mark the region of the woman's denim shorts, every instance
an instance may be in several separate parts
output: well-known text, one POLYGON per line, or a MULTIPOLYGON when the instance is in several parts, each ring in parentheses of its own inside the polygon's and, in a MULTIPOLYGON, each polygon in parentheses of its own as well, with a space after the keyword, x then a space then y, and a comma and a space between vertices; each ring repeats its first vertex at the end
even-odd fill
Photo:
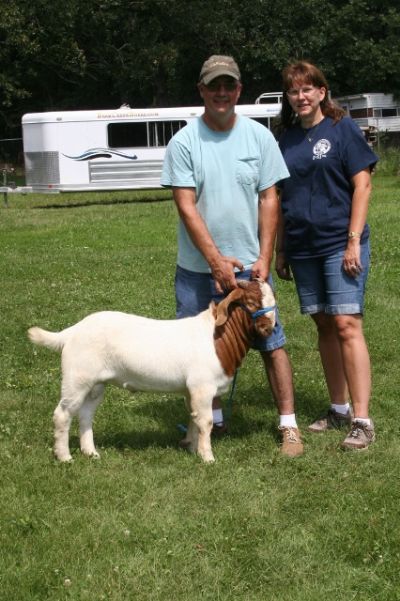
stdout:
POLYGON ((291 259, 290 264, 295 282, 300 303, 301 314, 315 314, 321 312, 334 315, 347 314, 362 314, 364 306, 364 297, 370 262, 370 248, 368 242, 361 246, 361 258, 362 270, 358 276, 354 278, 347 275, 343 268, 343 262, 344 250, 325 257, 320 257, 305 259, 291 259))
MULTIPOLYGON (((209 304, 213 300, 218 303, 224 298, 224 294, 218 294, 215 289, 215 284, 211 274, 192 272, 177 266, 175 278, 175 286, 177 313, 177 318, 181 318, 194 316, 208 308, 209 304)), ((278 310, 276 308, 276 324, 271 335, 266 338, 261 337, 257 337, 252 348, 262 351, 271 351, 284 346, 286 340, 282 325, 279 320, 278 310)), ((251 271, 250 270, 236 273, 237 279, 250 280, 251 271)), ((268 282, 272 287, 272 279, 270 275, 268 282)))

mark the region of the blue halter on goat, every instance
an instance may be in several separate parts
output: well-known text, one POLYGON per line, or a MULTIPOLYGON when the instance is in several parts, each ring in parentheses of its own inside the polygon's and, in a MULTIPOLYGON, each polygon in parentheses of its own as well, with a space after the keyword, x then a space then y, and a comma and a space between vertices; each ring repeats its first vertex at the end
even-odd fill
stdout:
POLYGON ((254 320, 272 311, 276 311, 276 305, 265 307, 254 312, 249 311, 249 310, 245 305, 241 304, 240 303, 240 307, 244 309, 246 313, 248 313, 253 320, 254 320))

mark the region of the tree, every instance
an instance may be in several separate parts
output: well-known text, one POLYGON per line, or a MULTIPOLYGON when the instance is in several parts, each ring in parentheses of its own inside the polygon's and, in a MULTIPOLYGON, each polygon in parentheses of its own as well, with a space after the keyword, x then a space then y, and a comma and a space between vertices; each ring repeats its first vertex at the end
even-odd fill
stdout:
POLYGON ((306 58, 318 64, 326 74, 334 95, 373 91, 393 92, 400 96, 400 8, 397 0, 376 0, 373 4, 366 0, 305 0, 299 5, 293 5, 292 0, 254 0, 244 3, 240 0, 115 0, 36 0, 32 3, 25 0, 0 0, 2 19, 0 23, 0 126, 3 132, 17 126, 24 112, 55 109, 110 108, 125 103, 135 106, 198 104, 199 100, 196 84, 202 62, 211 54, 231 54, 238 60, 244 80, 243 101, 252 102, 262 92, 280 90, 282 67, 292 59, 306 58))
POLYGON ((50 7, 48 0, 36 0, 30 3, 24 0, 15 0, 11 3, 1 1, 2 18, 0 24, 0 60, 1 64, 0 77, 0 133, 6 134, 13 131, 19 125, 22 112, 55 106, 68 96, 84 71, 85 65, 84 56, 76 43, 74 33, 74 25, 79 2, 72 0, 53 0, 50 7))

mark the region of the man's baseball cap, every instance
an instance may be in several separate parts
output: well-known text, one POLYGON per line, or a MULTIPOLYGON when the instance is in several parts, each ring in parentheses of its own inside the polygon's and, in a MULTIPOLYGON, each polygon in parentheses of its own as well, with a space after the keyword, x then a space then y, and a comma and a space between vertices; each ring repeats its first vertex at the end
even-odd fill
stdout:
POLYGON ((214 79, 220 76, 230 76, 240 82, 241 75, 237 64, 233 58, 229 56, 213 55, 204 62, 200 74, 199 82, 207 85, 214 79))

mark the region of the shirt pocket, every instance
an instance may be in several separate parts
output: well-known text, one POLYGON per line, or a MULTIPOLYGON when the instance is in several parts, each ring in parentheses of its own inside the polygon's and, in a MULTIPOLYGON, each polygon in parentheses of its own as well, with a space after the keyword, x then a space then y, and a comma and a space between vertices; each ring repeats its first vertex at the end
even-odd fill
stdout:
POLYGON ((236 160, 236 180, 241 184, 246 186, 253 185, 253 186, 257 185, 259 181, 259 177, 260 161, 258 157, 245 157, 236 160))

